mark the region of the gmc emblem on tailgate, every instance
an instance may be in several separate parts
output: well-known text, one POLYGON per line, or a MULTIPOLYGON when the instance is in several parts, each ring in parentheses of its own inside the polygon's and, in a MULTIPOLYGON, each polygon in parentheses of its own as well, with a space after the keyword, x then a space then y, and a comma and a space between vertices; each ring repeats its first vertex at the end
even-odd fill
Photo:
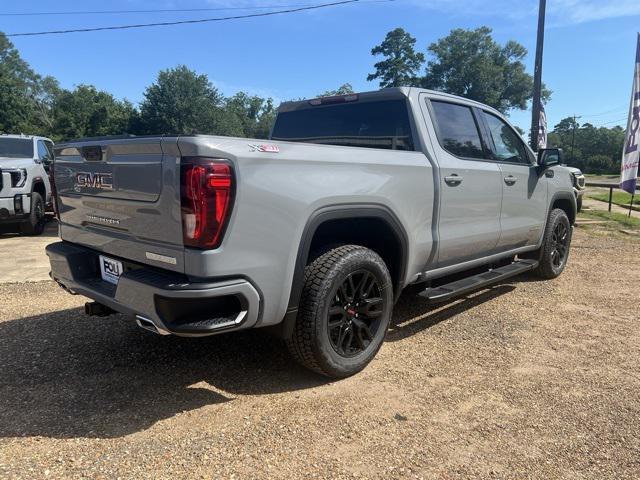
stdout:
POLYGON ((76 190, 83 188, 92 188, 108 190, 113 190, 113 175, 110 173, 101 173, 79 172, 75 175, 76 182, 75 183, 76 190))

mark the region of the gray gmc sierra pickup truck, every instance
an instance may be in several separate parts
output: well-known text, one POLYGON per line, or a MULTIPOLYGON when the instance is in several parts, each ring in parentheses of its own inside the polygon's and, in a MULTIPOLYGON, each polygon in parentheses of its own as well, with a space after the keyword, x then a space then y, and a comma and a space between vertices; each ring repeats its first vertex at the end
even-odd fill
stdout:
POLYGON ((531 270, 545 279, 558 276, 566 265, 576 209, 571 173, 560 164, 560 150, 548 149, 535 155, 500 113, 484 105, 450 95, 414 88, 395 88, 382 91, 285 103, 280 107, 270 141, 193 135, 85 139, 57 146, 54 175, 61 241, 47 246, 52 278, 67 290, 94 299, 86 305, 87 314, 102 315, 119 312, 134 316, 139 326, 163 335, 199 336, 257 327, 269 327, 284 338, 294 358, 310 369, 331 377, 344 377, 362 370, 380 349, 391 319, 394 302, 407 285, 435 303, 531 270))

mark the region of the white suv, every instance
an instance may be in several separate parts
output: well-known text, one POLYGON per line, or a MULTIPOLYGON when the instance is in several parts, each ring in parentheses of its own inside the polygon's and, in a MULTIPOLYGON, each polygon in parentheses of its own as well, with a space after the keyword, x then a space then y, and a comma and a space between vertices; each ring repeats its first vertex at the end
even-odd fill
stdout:
POLYGON ((0 135, 0 226, 7 224, 26 234, 37 235, 43 232, 45 219, 45 210, 52 202, 51 189, 48 173, 49 166, 53 159, 53 143, 50 139, 42 137, 21 135, 0 135))

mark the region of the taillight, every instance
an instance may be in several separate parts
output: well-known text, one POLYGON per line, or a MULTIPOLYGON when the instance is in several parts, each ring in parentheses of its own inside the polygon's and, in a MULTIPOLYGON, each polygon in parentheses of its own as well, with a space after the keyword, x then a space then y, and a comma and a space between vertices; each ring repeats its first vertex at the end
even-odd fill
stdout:
POLYGON ((232 165, 224 160, 195 157, 181 159, 181 205, 184 246, 206 249, 217 248, 221 242, 231 213, 235 184, 232 165))

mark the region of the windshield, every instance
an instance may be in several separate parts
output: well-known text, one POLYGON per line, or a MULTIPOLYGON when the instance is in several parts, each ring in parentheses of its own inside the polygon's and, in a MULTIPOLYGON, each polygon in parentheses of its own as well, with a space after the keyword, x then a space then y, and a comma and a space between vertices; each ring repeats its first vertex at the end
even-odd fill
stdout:
POLYGON ((0 157, 19 158, 33 158, 34 154, 33 145, 33 139, 9 138, 0 138, 0 157))
POLYGON ((272 139, 289 141, 383 149, 406 150, 414 150, 413 142, 406 101, 402 100, 387 100, 314 107, 279 113, 272 134, 272 139))

